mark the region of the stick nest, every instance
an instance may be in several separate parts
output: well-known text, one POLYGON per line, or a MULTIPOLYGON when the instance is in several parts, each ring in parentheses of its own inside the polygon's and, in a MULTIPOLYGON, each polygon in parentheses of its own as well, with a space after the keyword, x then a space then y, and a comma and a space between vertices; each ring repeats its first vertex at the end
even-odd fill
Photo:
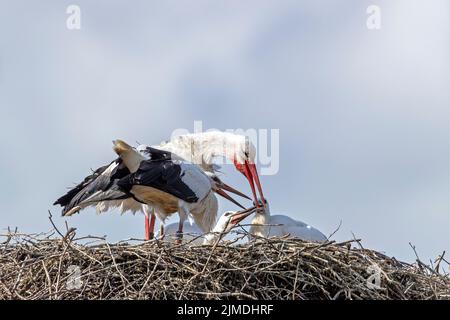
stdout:
POLYGON ((132 240, 111 244, 100 238, 90 237, 74 239, 74 232, 69 232, 62 239, 51 234, 31 235, 12 233, 1 236, 0 253, 0 299, 450 299, 450 279, 448 274, 439 273, 443 263, 448 270, 448 262, 441 256, 435 267, 428 266, 418 260, 413 264, 401 262, 375 251, 363 248, 358 240, 339 243, 329 242, 321 244, 286 238, 263 239, 240 245, 233 245, 221 242, 211 246, 192 245, 187 243, 181 245, 155 240, 145 242, 132 240))

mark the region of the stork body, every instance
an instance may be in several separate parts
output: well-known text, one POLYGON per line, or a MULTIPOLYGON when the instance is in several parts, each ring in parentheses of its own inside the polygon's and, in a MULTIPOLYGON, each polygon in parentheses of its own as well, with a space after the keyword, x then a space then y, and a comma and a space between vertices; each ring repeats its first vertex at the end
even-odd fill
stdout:
POLYGON ((252 221, 252 225, 250 229, 250 234, 256 238, 261 237, 268 238, 276 236, 277 237, 288 236, 308 241, 323 242, 327 240, 327 237, 321 232, 315 228, 303 222, 291 218, 285 215, 271 215, 268 203, 266 203, 266 206, 257 211, 253 220, 252 221))
MULTIPOLYGON (((114 150, 120 157, 108 165, 98 169, 77 186, 54 203, 64 206, 63 215, 70 215, 90 205, 97 205, 97 210, 101 212, 111 207, 120 207, 123 211, 128 210, 134 211, 143 210, 148 216, 148 212, 151 207, 162 221, 177 211, 180 217, 180 232, 187 217, 191 216, 198 226, 205 232, 209 231, 213 228, 218 208, 218 202, 213 189, 215 182, 197 166, 180 160, 173 160, 170 153, 152 148, 146 148, 145 151, 139 152, 124 142, 117 139, 114 143, 114 150)), ((146 229, 152 227, 150 222, 146 229)))
POLYGON ((177 158, 173 158, 171 153, 150 147, 135 149, 120 140, 115 142, 114 150, 132 173, 118 182, 119 187, 127 192, 139 201, 150 205, 162 221, 177 211, 180 217, 179 232, 183 229, 184 222, 190 215, 202 232, 208 232, 213 228, 218 209, 218 202, 214 191, 240 206, 237 202, 225 193, 222 188, 244 197, 245 195, 225 184, 216 176, 211 173, 206 173, 196 165, 177 158))

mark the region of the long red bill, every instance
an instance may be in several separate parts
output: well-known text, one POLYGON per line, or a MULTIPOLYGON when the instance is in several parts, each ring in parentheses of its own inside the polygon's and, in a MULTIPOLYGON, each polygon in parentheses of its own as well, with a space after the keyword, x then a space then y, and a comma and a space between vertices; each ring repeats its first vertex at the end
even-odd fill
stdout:
POLYGON ((250 197, 237 190, 230 186, 222 182, 221 186, 220 187, 225 190, 240 196, 249 200, 253 200, 250 197))
POLYGON ((239 211, 233 214, 232 218, 230 222, 233 224, 236 224, 243 220, 250 215, 256 211, 256 207, 251 207, 253 208, 246 209, 242 211, 239 211))
POLYGON ((259 207, 258 200, 256 194, 254 183, 251 171, 250 170, 247 161, 245 161, 244 165, 240 168, 242 168, 242 171, 240 171, 244 174, 248 181, 251 188, 252 194, 254 199, 254 203, 256 207, 259 207))
POLYGON ((240 208, 245 209, 245 207, 243 206, 229 195, 224 191, 222 189, 218 189, 214 191, 223 197, 228 200, 240 207, 240 208))
POLYGON ((255 164, 251 164, 247 161, 245 161, 243 169, 244 169, 244 174, 246 177, 250 185, 254 199, 255 206, 258 207, 260 206, 259 203, 257 196, 256 197, 255 182, 258 189, 263 207, 265 207, 265 200, 262 192, 262 188, 259 179, 255 164))
POLYGON ((262 188, 260 183, 259 176, 257 172, 256 165, 254 164, 248 164, 249 168, 258 189, 262 203, 263 207, 265 207, 266 202, 264 197, 263 194, 262 188))

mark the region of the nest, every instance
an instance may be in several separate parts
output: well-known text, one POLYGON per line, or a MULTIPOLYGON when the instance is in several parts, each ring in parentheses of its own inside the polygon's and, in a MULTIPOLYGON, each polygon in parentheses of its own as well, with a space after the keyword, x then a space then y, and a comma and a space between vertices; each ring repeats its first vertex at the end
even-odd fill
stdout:
POLYGON ((414 264, 404 263, 375 251, 363 248, 358 240, 336 243, 332 241, 320 244, 287 238, 260 239, 240 245, 220 242, 210 246, 193 245, 188 243, 178 244, 154 240, 144 242, 133 240, 111 244, 100 238, 92 237, 76 238, 72 229, 63 237, 52 234, 30 235, 12 233, 2 236, 4 241, 0 245, 0 299, 450 299, 450 275, 438 272, 449 264, 442 255, 433 268, 417 260, 414 264))

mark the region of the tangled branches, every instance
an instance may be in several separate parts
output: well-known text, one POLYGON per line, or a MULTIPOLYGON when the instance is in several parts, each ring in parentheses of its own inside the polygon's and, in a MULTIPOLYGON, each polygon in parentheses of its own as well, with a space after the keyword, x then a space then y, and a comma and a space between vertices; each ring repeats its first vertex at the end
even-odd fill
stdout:
POLYGON ((241 245, 229 245, 221 242, 213 246, 179 245, 155 240, 144 242, 133 241, 110 244, 100 238, 75 238, 73 233, 57 239, 52 235, 28 235, 13 233, 2 236, 4 241, 0 245, 0 299, 450 299, 450 278, 421 263, 407 264, 374 251, 362 248, 357 240, 340 243, 329 242, 320 244, 285 238, 266 239, 241 245))

